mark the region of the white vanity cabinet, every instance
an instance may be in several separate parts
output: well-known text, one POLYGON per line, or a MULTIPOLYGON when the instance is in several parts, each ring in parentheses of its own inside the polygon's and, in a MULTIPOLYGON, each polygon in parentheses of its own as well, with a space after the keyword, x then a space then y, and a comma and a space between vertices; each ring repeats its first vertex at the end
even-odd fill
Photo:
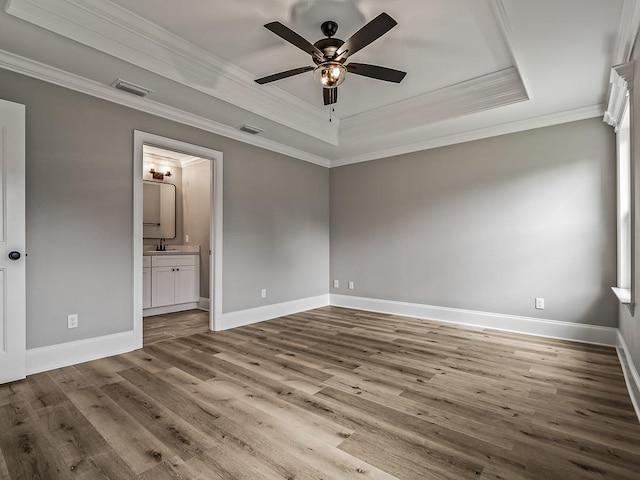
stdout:
POLYGON ((164 307, 199 302, 199 262, 198 255, 149 255, 151 264, 150 273, 150 308, 164 307))

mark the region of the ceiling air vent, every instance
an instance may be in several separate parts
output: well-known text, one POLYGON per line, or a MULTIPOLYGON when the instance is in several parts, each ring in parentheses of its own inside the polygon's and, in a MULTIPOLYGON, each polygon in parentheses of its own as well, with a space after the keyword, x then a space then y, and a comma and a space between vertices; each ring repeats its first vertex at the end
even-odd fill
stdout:
POLYGON ((244 126, 239 127, 240 130, 254 135, 264 132, 264 130, 260 128, 248 124, 242 125, 244 126))
POLYGON ((121 79, 117 79, 112 85, 113 87, 141 97, 145 97, 153 91, 146 88, 132 83, 121 79))

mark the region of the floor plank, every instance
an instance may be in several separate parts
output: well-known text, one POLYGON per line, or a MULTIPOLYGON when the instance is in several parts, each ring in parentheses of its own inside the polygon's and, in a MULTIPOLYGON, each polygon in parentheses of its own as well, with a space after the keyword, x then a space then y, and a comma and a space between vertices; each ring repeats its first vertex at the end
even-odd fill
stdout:
POLYGON ((88 479, 291 480, 412 479, 465 480, 638 479, 640 468, 640 426, 633 410, 615 350, 611 348, 334 307, 326 307, 224 332, 208 332, 208 312, 191 311, 145 318, 144 327, 145 349, 32 376, 23 381, 0 386, 0 479, 88 479))

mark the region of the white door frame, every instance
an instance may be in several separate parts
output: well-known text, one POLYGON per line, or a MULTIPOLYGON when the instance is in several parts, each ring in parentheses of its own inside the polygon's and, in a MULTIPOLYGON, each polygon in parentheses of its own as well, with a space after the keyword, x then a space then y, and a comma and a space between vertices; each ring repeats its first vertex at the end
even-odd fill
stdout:
POLYGON ((0 384, 25 378, 26 374, 26 260, 25 158, 25 113, 26 109, 24 105, 4 100, 0 100, 0 162, 0 248, 0 384), (10 252, 20 254, 17 259, 11 259, 10 252))
POLYGON ((212 217, 210 223, 210 248, 212 252, 210 259, 213 264, 210 269, 210 330, 217 331, 221 329, 222 311, 222 269, 223 227, 223 153, 218 151, 145 132, 134 130, 133 173, 133 256, 132 260, 133 270, 133 311, 135 348, 143 348, 143 310, 142 306, 143 292, 143 269, 142 265, 143 247, 143 145, 150 145, 212 160, 212 217))

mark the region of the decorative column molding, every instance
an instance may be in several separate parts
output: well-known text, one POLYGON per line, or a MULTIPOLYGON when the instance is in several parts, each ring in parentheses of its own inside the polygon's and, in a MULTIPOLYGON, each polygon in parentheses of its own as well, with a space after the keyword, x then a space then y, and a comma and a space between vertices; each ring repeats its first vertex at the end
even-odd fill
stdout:
POLYGON ((634 61, 615 66, 611 69, 609 98, 607 108, 604 117, 604 121, 608 124, 614 127, 617 133, 620 124, 622 120, 627 103, 627 99, 630 95, 633 89, 634 67, 634 61))

